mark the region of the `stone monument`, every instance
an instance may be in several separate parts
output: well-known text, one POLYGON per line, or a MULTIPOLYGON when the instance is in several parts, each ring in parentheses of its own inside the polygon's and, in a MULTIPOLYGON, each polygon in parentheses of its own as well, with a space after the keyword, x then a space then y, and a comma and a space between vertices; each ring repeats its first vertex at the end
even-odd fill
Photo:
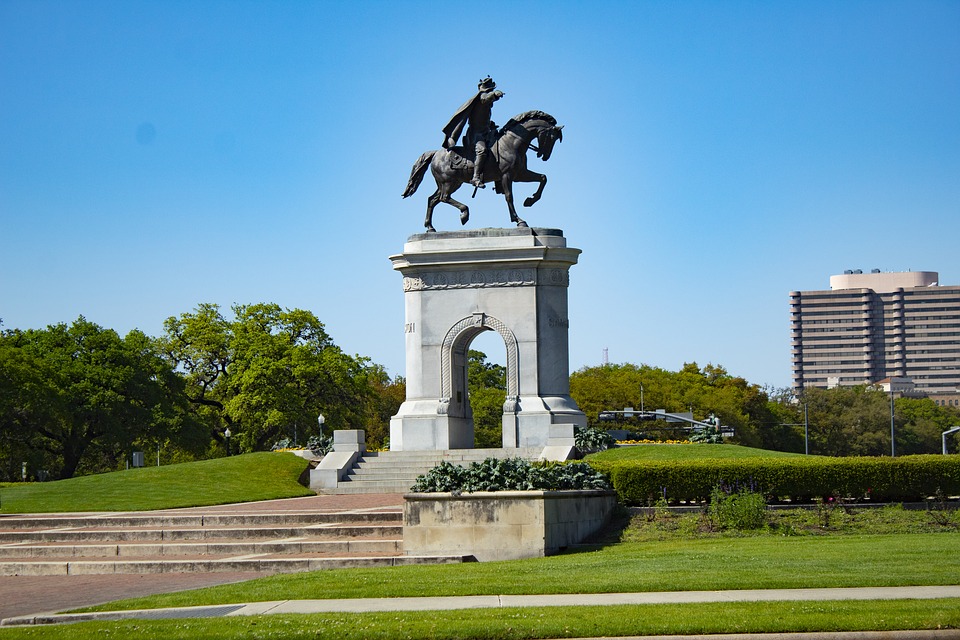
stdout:
POLYGON ((503 447, 545 446, 551 437, 551 425, 586 425, 586 418, 569 395, 568 332, 568 298, 569 268, 576 263, 581 250, 568 247, 562 232, 556 229, 517 228, 417 234, 409 238, 402 253, 391 257, 394 266, 403 276, 406 317, 406 400, 391 422, 390 437, 392 450, 473 448, 473 423, 467 391, 467 354, 471 341, 483 331, 496 331, 505 343, 507 393, 503 416, 503 447))
POLYGON ((437 183, 437 191, 427 199, 426 232, 409 237, 401 253, 390 257, 394 268, 402 273, 406 314, 406 399, 390 423, 391 451, 463 449, 474 447, 473 421, 467 390, 467 354, 473 338, 485 331, 495 331, 503 340, 506 353, 507 392, 503 410, 503 448, 572 446, 573 426, 586 426, 586 418, 569 395, 568 334, 568 300, 569 268, 576 263, 581 250, 569 247, 560 229, 531 228, 515 214, 512 189, 513 182, 540 182, 537 191, 523 203, 531 207, 542 195, 547 177, 527 169, 526 152, 532 148, 543 161, 549 159, 555 143, 562 140, 561 128, 553 117, 541 111, 524 111, 498 130, 491 118, 491 105, 503 95, 489 77, 479 82, 478 93, 460 108, 444 130, 443 149, 424 153, 414 166, 403 197, 413 195, 429 167, 437 183), (493 228, 437 233, 431 223, 434 206, 442 201, 460 209, 462 225, 469 219, 469 208, 449 196, 464 183, 473 183, 475 190, 491 180, 506 199, 514 229, 493 228), (455 146, 464 125, 468 126, 465 147, 455 146))

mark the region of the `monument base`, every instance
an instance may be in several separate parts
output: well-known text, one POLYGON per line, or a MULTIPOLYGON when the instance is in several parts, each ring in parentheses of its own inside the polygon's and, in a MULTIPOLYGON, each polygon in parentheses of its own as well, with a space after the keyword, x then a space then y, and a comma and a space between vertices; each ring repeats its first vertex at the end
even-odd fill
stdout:
POLYGON ((474 429, 472 417, 453 417, 440 414, 440 403, 436 401, 407 401, 402 404, 397 415, 390 420, 390 448, 394 451, 467 449, 474 448, 474 429))
POLYGON ((468 392, 469 346, 480 333, 494 331, 503 341, 506 354, 506 399, 503 409, 503 447, 546 447, 553 425, 586 426, 586 418, 569 395, 567 292, 570 266, 576 263, 580 250, 568 247, 559 229, 515 228, 417 234, 409 238, 402 253, 391 257, 395 269, 404 275, 407 372, 406 400, 391 421, 390 438, 392 451, 474 448, 474 427, 468 392))
MULTIPOLYGON (((441 403, 436 401, 407 401, 402 404, 397 415, 390 420, 390 448, 394 451, 463 449, 474 448, 474 428, 472 416, 458 417, 440 414, 441 403)), ((544 447, 556 440, 553 427, 564 425, 585 428, 587 424, 586 416, 569 397, 546 398, 533 396, 520 398, 515 404, 517 409, 504 412, 502 419, 503 432, 502 443, 503 448, 544 447)))

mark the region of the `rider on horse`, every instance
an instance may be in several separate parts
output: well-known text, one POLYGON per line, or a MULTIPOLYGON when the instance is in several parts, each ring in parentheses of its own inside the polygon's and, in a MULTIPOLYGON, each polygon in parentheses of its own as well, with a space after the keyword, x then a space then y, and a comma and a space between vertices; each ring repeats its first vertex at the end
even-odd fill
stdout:
POLYGON ((455 146, 465 125, 467 129, 464 139, 465 146, 475 145, 474 175, 471 183, 476 187, 483 188, 483 165, 489 147, 496 143, 497 127, 491 118, 493 103, 505 94, 497 89, 495 83, 489 76, 479 82, 477 93, 460 107, 443 131, 445 135, 443 148, 449 149, 455 146))

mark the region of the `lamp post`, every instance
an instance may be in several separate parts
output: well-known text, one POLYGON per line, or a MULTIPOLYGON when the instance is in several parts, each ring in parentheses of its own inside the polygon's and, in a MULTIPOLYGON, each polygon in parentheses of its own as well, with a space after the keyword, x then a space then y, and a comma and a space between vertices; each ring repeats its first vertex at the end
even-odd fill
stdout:
POLYGON ((323 436, 323 429, 325 422, 325 418, 323 414, 319 414, 317 418, 320 432, 320 435, 323 436))
POLYGON ((225 429, 224 434, 227 452, 227 456, 231 456, 230 442, 230 438, 232 434, 229 427, 225 429))
POLYGON ((895 410, 894 405, 893 384, 891 378, 890 401, 890 418, 891 440, 891 457, 896 457, 895 442, 895 410))
POLYGON ((804 401, 804 428, 805 450, 805 455, 809 455, 809 427, 808 406, 806 401, 804 401))

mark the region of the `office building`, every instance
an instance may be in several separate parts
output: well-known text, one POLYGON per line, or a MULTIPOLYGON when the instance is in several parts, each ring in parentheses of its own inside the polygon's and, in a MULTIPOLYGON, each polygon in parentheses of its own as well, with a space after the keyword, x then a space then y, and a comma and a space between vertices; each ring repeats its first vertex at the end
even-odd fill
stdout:
POLYGON ((917 392, 929 395, 955 394, 960 387, 960 286, 940 286, 938 272, 912 272, 882 273, 876 269, 869 274, 858 270, 830 277, 830 290, 790 292, 792 371, 794 389, 873 384, 885 379, 906 378, 912 382, 917 392))

